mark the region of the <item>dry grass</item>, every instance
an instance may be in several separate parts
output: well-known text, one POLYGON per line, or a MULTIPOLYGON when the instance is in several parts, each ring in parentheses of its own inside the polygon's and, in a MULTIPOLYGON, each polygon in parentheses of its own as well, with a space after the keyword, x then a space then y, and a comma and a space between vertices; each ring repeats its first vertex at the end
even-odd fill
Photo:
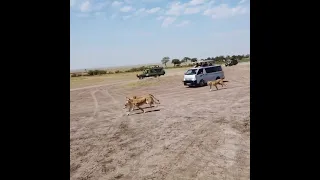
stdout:
POLYGON ((153 86, 159 84, 160 84, 161 80, 158 78, 147 78, 149 79, 140 80, 136 82, 131 82, 124 85, 126 87, 142 87, 153 86))
POLYGON ((126 73, 112 74, 108 74, 97 76, 92 76, 74 77, 70 78, 70 88, 79 88, 87 86, 98 85, 102 84, 109 83, 117 82, 123 80, 130 80, 137 79, 136 74, 141 72, 136 72, 132 73, 126 73))

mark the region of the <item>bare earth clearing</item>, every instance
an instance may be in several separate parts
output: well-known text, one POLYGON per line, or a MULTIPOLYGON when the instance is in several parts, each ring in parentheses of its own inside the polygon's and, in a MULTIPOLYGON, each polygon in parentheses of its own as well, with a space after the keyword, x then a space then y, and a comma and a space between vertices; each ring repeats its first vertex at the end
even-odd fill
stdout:
POLYGON ((158 78, 151 78, 143 80, 131 80, 119 79, 118 83, 113 82, 104 86, 71 90, 70 95, 70 180, 90 179, 94 180, 123 179, 131 180, 150 179, 159 179, 182 180, 186 179, 217 180, 227 179, 248 180, 250 167, 250 63, 241 63, 231 67, 223 67, 227 82, 227 87, 209 92, 209 87, 192 88, 184 87, 182 83, 184 70, 158 78), (146 108, 147 113, 143 114, 140 110, 135 110, 131 116, 126 116, 126 110, 122 109, 126 96, 147 94, 151 93, 162 102, 158 107, 146 108))

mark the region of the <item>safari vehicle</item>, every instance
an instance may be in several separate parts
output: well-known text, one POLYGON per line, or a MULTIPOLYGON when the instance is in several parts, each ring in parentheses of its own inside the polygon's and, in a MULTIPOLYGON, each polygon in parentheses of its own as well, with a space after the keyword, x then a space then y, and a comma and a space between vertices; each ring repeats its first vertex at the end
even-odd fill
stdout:
POLYGON ((163 68, 164 67, 157 66, 159 65, 153 65, 155 66, 150 66, 144 70, 141 74, 137 74, 137 77, 140 79, 142 79, 146 77, 157 77, 165 74, 165 72, 163 68))
POLYGON ((225 66, 230 66, 237 65, 238 64, 238 60, 236 59, 228 59, 225 64, 225 66))
POLYGON ((202 86, 206 85, 208 81, 211 81, 222 78, 225 78, 224 73, 222 69, 221 65, 213 65, 215 66, 198 67, 187 70, 184 75, 183 84, 190 87, 193 86, 202 86))

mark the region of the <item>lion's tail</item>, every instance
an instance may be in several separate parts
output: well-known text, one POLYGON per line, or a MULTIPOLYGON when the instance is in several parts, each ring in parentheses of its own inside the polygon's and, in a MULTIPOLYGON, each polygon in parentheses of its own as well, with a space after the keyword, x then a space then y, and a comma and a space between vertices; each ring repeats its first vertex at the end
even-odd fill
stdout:
POLYGON ((230 81, 224 80, 222 81, 224 82, 228 82, 230 81))

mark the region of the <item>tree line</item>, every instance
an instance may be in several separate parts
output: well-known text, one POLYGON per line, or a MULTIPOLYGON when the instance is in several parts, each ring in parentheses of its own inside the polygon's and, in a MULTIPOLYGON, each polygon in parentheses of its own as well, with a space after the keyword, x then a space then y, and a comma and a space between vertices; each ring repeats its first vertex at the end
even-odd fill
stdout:
MULTIPOLYGON (((230 55, 225 56, 221 55, 222 56, 210 57, 209 57, 205 59, 200 59, 203 60, 212 60, 216 62, 222 62, 229 59, 233 60, 235 59, 240 60, 244 58, 249 58, 250 56, 250 54, 246 54, 248 55, 236 55, 228 56, 230 55)), ((193 62, 198 62, 198 58, 195 58, 185 57, 181 59, 182 60, 176 58, 172 59, 171 62, 175 66, 179 65, 183 63, 187 63, 188 61, 193 62)), ((165 65, 167 68, 167 63, 170 62, 170 58, 168 57, 163 57, 161 61, 161 63, 165 65)))
MULTIPOLYGON (((91 76, 107 74, 116 74, 121 73, 136 72, 143 71, 143 70, 148 67, 142 66, 140 67, 136 67, 125 70, 117 70, 113 71, 101 70, 88 70, 90 71, 85 70, 85 73, 71 73, 71 77, 86 76, 91 76)), ((175 58, 171 60, 171 63, 174 64, 174 68, 183 67, 191 67, 193 62, 198 62, 198 58, 193 58, 185 57, 180 60, 175 58), (187 64, 189 63, 188 62, 192 62, 191 63, 187 64)), ((228 59, 235 59, 240 60, 244 58, 248 58, 251 56, 248 54, 246 55, 241 55, 223 56, 209 57, 205 59, 200 59, 203 60, 214 60, 215 63, 220 63, 228 59)), ((163 57, 161 61, 162 64, 164 64, 166 68, 170 68, 172 67, 167 67, 167 63, 170 62, 170 58, 168 57, 163 57)))

